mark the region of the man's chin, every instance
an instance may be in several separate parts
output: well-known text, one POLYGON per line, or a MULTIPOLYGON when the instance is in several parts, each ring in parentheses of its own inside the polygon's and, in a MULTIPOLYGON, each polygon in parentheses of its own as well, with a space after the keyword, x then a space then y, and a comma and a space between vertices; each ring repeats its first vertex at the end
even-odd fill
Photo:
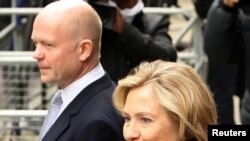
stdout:
POLYGON ((53 83, 53 80, 47 77, 41 76, 41 81, 44 83, 53 83))

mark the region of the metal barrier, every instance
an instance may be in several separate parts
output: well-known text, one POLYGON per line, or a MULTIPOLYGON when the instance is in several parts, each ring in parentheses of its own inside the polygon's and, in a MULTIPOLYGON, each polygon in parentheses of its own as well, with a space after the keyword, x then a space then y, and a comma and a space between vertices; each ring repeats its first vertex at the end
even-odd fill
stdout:
POLYGON ((0 101, 0 109, 46 109, 45 106, 57 89, 56 85, 50 84, 45 84, 40 81, 40 74, 37 67, 36 61, 32 57, 32 51, 0 51, 0 95, 1 96, 0 101))
MULTIPOLYGON (((152 13, 163 14, 172 16, 179 15, 184 15, 184 16, 189 18, 188 22, 187 23, 180 31, 176 38, 173 39, 173 44, 175 48, 178 43, 180 43, 183 37, 188 31, 192 30, 193 34, 192 33, 193 39, 192 43, 193 48, 191 52, 178 52, 178 57, 179 59, 188 63, 192 60, 194 67, 197 71, 200 71, 201 67, 204 62, 204 55, 202 47, 203 46, 203 42, 201 26, 201 21, 197 15, 192 15, 189 10, 179 8, 153 7, 146 7, 142 10, 146 13, 152 13)), ((3 15, 34 15, 38 13, 42 8, 0 8, 0 16, 3 15)), ((3 30, 0 33, 0 40, 11 31, 13 30, 15 23, 15 18, 12 18, 12 21, 9 26, 8 26, 3 30)))
POLYGON ((0 110, 0 140, 3 141, 12 141, 21 140, 30 141, 34 141, 38 139, 39 131, 45 116, 47 114, 47 110, 0 110))
MULTIPOLYGON (((192 36, 193 36, 194 41, 192 41, 193 45, 193 48, 191 52, 178 52, 178 58, 183 61, 187 62, 187 60, 190 62, 189 60, 194 60, 194 65, 196 70, 199 71, 201 68, 202 63, 204 63, 204 55, 202 47, 203 46, 203 42, 201 26, 201 22, 198 16, 196 15, 191 15, 189 11, 184 9, 179 8, 175 8, 155 7, 147 7, 142 10, 146 13, 155 13, 168 15, 172 16, 177 15, 184 15, 189 18, 188 22, 187 23, 180 31, 176 38, 173 39, 173 44, 175 48, 177 44, 181 42, 181 40, 186 33, 190 30, 194 31, 193 32, 192 36)), ((0 11, 0 15, 10 15, 8 14, 17 15, 25 15, 29 14, 33 15, 38 13, 41 9, 42 8, 1 8, 0 11)), ((14 22, 13 22, 3 30, 0 33, 0 40, 12 30, 14 25, 14 22)), ((22 52, 18 53, 21 54, 22 52)))

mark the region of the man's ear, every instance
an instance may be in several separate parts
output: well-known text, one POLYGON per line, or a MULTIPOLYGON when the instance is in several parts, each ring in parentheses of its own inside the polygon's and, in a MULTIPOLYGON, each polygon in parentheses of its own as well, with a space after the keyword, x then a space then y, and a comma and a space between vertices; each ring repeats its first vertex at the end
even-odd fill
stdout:
POLYGON ((81 61, 85 61, 91 56, 93 48, 93 43, 92 41, 88 39, 86 39, 82 40, 79 44, 78 49, 80 56, 79 54, 79 58, 81 61))

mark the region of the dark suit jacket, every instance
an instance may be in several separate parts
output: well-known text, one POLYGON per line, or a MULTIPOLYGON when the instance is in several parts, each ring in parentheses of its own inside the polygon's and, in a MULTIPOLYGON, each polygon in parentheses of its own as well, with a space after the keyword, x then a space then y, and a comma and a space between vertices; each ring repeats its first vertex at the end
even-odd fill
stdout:
POLYGON ((109 30, 104 28, 103 33, 101 53, 101 61, 104 68, 115 82, 127 75, 130 71, 132 69, 143 61, 152 61, 158 59, 160 59, 172 61, 176 61, 177 57, 177 53, 172 45, 172 40, 168 33, 169 20, 166 16, 154 14, 146 14, 142 12, 134 17, 132 24, 125 23, 124 29, 121 34, 117 34, 109 30))
POLYGON ((112 105, 112 93, 115 87, 114 83, 106 73, 105 75, 85 88, 81 92, 68 106, 59 117, 44 137, 42 141, 123 141, 122 131, 123 121, 122 119, 112 105))

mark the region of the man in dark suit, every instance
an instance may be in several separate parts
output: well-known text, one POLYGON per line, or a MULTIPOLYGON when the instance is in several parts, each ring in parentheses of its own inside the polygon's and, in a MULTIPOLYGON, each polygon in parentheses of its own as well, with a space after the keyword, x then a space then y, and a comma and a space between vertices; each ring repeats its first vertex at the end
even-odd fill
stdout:
POLYGON ((45 141, 123 141, 122 132, 123 121, 112 105, 112 94, 115 84, 105 72, 100 63, 100 49, 102 33, 102 25, 101 20, 97 13, 85 2, 81 0, 63 0, 51 3, 44 8, 37 16, 33 25, 33 29, 31 37, 35 45, 35 50, 33 56, 36 60, 41 74, 41 80, 46 83, 56 83, 60 90, 53 98, 60 97, 60 103, 51 104, 48 115, 46 116, 44 124, 40 133, 40 140, 45 141), (49 118, 51 109, 57 104, 60 105, 59 112, 54 118, 49 118), (49 120, 53 124, 46 124, 49 120))

